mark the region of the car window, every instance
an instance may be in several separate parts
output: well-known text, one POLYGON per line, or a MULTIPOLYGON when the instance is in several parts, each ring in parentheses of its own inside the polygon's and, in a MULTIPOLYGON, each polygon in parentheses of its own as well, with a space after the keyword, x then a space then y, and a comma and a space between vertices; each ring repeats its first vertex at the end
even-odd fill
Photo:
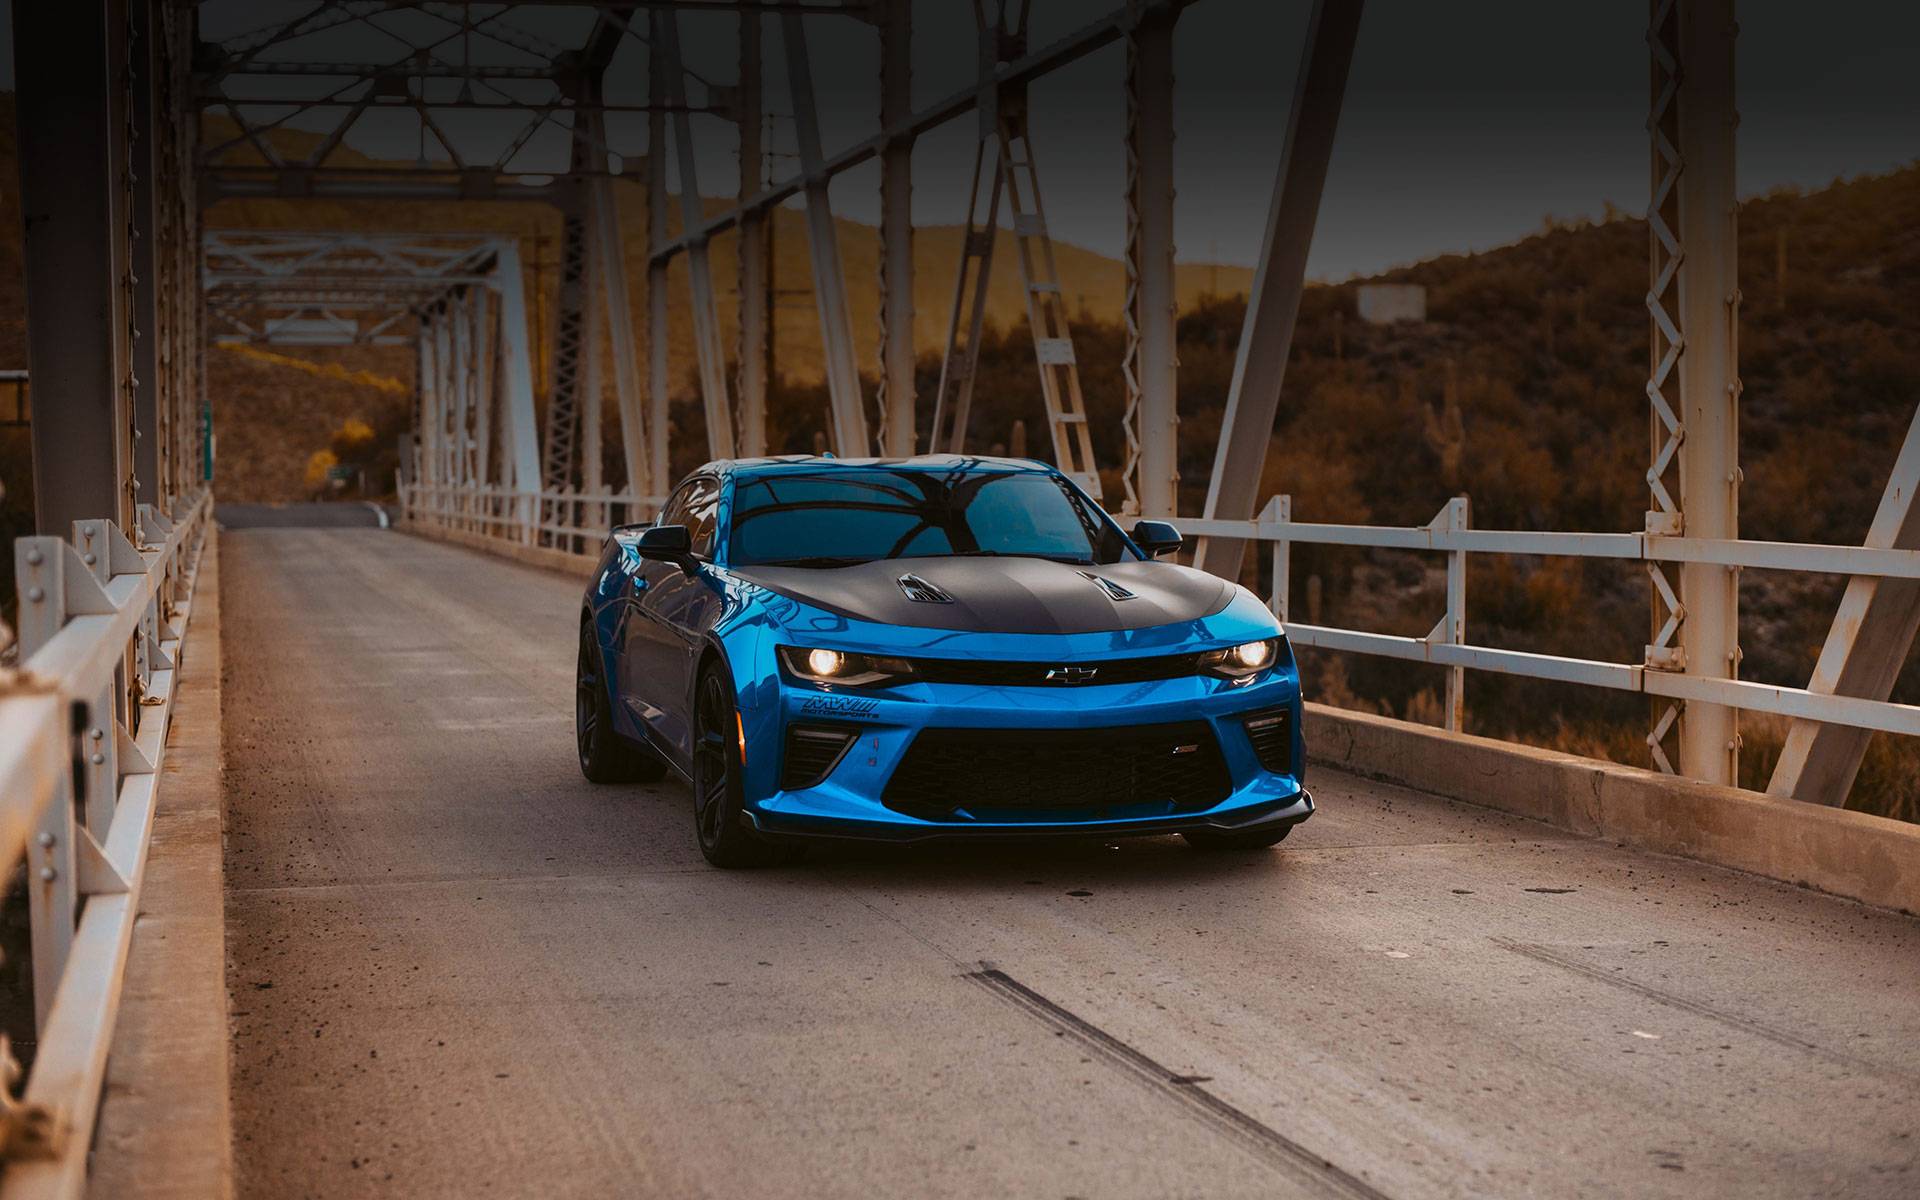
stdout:
POLYGON ((686 494, 684 514, 680 522, 689 528, 692 552, 697 558, 712 560, 720 491, 718 482, 710 477, 692 480, 686 494))
POLYGON ((694 489, 701 480, 695 479, 683 482, 670 497, 663 507, 656 523, 662 525, 688 525, 687 516, 688 504, 694 489))
POLYGON ((771 474, 735 479, 730 560, 735 565, 925 557, 964 554, 1035 556, 1090 563, 1116 561, 1128 555, 1115 527, 1058 476, 1034 471, 912 471, 827 469, 816 472, 771 474))

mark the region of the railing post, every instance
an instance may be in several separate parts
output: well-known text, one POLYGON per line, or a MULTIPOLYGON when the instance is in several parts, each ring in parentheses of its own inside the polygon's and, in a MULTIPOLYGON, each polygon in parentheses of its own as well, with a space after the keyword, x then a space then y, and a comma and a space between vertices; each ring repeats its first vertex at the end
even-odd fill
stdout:
MULTIPOLYGON (((27 877, 36 1030, 44 1026, 71 945, 75 917, 73 829, 73 771, 61 771, 58 776, 53 797, 39 815, 28 854, 27 877)), ((70 547, 57 538, 41 536, 16 539, 15 547, 18 608, 19 661, 24 664, 62 629, 68 615, 68 568, 81 566, 70 547)))
POLYGON ((1283 625, 1289 620, 1290 576, 1290 540, 1286 535, 1286 528, 1291 522, 1291 495, 1278 495, 1271 498, 1258 519, 1263 523, 1279 524, 1282 528, 1280 534, 1272 539, 1271 553, 1272 557, 1269 608, 1283 625))
MULTIPOLYGON (((1465 645, 1467 554, 1458 547, 1448 550, 1446 612, 1438 640, 1453 645, 1465 645)), ((1464 691, 1465 667, 1455 665, 1448 669, 1446 696, 1446 727, 1451 733, 1464 730, 1464 691)), ((1434 528, 1450 532, 1464 531, 1470 527, 1469 499, 1463 495, 1450 500, 1435 519, 1434 528)))

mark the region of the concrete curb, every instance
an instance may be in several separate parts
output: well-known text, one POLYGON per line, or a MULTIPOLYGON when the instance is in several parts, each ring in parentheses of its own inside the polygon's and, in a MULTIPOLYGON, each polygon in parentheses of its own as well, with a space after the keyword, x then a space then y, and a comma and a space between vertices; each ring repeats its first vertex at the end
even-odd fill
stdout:
POLYGON ((220 585, 217 532, 210 528, 201 557, 186 640, 141 897, 107 1069, 88 1195, 115 1200, 225 1200, 233 1191, 224 915, 220 585))
POLYGON ((1911 914, 1920 913, 1920 825, 1681 779, 1646 770, 1491 739, 1456 734, 1393 719, 1308 704, 1307 742, 1313 762, 1455 799, 1533 818, 1572 832, 1745 871, 1911 914))
POLYGON ((597 557, 575 554, 544 547, 528 546, 465 531, 451 530, 425 523, 396 519, 391 526, 394 530, 431 540, 446 542, 525 564, 556 571, 578 578, 584 578, 592 573, 598 562, 597 557))

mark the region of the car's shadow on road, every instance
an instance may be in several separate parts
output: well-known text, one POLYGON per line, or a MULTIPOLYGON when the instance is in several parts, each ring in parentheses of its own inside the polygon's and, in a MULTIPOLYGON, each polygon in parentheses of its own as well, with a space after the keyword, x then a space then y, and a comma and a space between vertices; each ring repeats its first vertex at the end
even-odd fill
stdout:
POLYGON ((1176 837, 1088 838, 1053 836, 1028 840, 1002 839, 919 843, 904 845, 826 841, 804 843, 793 862, 766 873, 789 878, 958 891, 982 888, 1112 885, 1131 889, 1175 887, 1271 874, 1286 869, 1286 847, 1243 851, 1196 851, 1176 837))

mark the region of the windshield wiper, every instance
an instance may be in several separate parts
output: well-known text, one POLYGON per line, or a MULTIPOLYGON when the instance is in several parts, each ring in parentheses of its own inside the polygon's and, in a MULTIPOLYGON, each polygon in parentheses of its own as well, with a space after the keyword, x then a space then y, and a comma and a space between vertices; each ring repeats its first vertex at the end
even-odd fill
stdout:
POLYGON ((849 556, 817 555, 765 561, 754 565, 767 566, 822 568, 842 567, 875 561, 867 556, 849 556))

